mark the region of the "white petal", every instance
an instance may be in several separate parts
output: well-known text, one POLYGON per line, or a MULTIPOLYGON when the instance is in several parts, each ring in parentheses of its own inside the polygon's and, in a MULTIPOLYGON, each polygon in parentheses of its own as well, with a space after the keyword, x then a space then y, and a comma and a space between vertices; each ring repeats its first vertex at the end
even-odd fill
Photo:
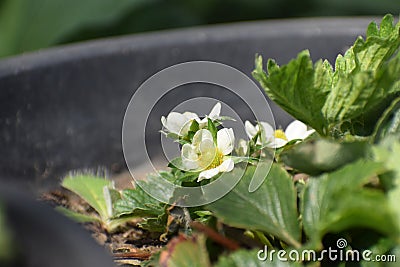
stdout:
POLYGON ((285 134, 286 136, 289 141, 296 139, 303 139, 303 137, 307 131, 307 126, 303 123, 301 121, 295 120, 286 127, 285 134))
POLYGON ((196 119, 199 124, 199 128, 201 129, 206 127, 208 124, 208 120, 206 116, 205 118, 201 119, 196 119))
POLYGON ((224 160, 221 165, 217 167, 219 170, 219 172, 229 172, 233 170, 234 166, 234 161, 232 159, 228 158, 229 159, 224 160))
POLYGON ((194 161, 198 160, 198 156, 195 149, 192 145, 188 144, 184 144, 182 147, 181 154, 182 159, 193 161, 194 161))
POLYGON ((198 151, 202 153, 206 153, 210 151, 215 152, 216 148, 216 146, 213 140, 211 139, 203 139, 198 145, 197 147, 198 151))
POLYGON ((245 129, 246 133, 250 139, 254 137, 257 134, 258 130, 258 125, 256 126, 252 125, 249 121, 245 121, 245 129))
POLYGON ((161 122, 164 127, 166 128, 166 125, 167 121, 165 117, 166 116, 162 116, 161 118, 161 122))
POLYGON ((309 136, 315 132, 315 131, 313 128, 312 130, 308 130, 304 135, 302 139, 305 139, 309 136))
POLYGON ((213 140, 213 139, 212 135, 210 131, 206 129, 201 129, 197 131, 193 137, 192 141, 192 145, 196 147, 198 147, 202 141, 207 140, 213 140))
POLYGON ((247 156, 248 148, 248 141, 244 140, 245 139, 240 139, 238 142, 238 148, 237 146, 238 154, 241 156, 247 156))
POLYGON ((261 125, 263 129, 266 136, 273 136, 274 134, 274 130, 273 128, 269 123, 265 122, 259 122, 261 125))
POLYGON ((202 180, 206 179, 210 179, 215 176, 219 173, 219 171, 218 167, 216 168, 210 169, 202 172, 200 173, 198 178, 197 181, 200 182, 202 180))
POLYGON ((185 144, 182 146, 181 155, 183 167, 187 170, 191 170, 196 169, 199 167, 198 164, 198 156, 195 151, 194 147, 189 144, 185 144))
POLYGON ((275 138, 266 146, 273 148, 278 148, 282 147, 287 144, 287 141, 283 139, 279 138, 275 138))
POLYGON ((265 122, 259 122, 263 130, 261 136, 261 140, 257 140, 257 143, 261 144, 265 144, 271 140, 274 136, 274 130, 272 126, 269 123, 265 122))
POLYGON ((223 128, 217 132, 217 145, 218 149, 223 155, 227 155, 231 153, 233 149, 234 145, 234 136, 233 129, 231 128, 223 128))
POLYGON ((221 109, 221 103, 218 102, 212 109, 209 114, 208 117, 212 120, 218 119, 220 115, 221 109))
POLYGON ((165 121, 165 125, 164 125, 167 130, 172 133, 177 133, 175 134, 181 135, 185 134, 182 130, 185 125, 187 122, 187 121, 186 117, 182 114, 175 112, 171 112, 167 117, 165 121))
POLYGON ((188 120, 198 119, 198 115, 196 113, 190 112, 184 112, 183 114, 187 119, 188 120))
POLYGON ((199 144, 198 149, 198 150, 200 154, 199 165, 201 168, 205 168, 209 166, 213 161, 217 153, 215 143, 212 141, 214 140, 206 139, 199 144))

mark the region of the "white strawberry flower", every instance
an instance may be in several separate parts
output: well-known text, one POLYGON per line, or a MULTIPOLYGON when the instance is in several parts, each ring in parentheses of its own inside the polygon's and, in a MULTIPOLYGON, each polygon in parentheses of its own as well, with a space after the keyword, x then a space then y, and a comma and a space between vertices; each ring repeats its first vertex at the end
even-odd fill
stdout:
POLYGON ((261 130, 260 127, 262 128, 261 135, 257 142, 259 144, 265 145, 272 148, 278 148, 282 147, 292 140, 303 140, 316 131, 314 130, 308 130, 306 125, 300 121, 296 120, 291 122, 284 131, 280 129, 274 131, 272 126, 266 122, 261 122, 254 126, 248 121, 245 122, 245 129, 248 136, 252 138, 261 130))
POLYGON ((201 171, 197 180, 198 181, 205 179, 210 179, 218 174, 222 172, 230 172, 234 167, 234 162, 228 155, 233 152, 234 144, 234 134, 232 129, 223 128, 217 132, 216 145, 213 139, 212 134, 208 129, 201 129, 197 131, 193 138, 192 144, 185 144, 182 146, 181 155, 183 167, 188 170, 197 171, 201 171))
POLYGON ((184 112, 183 114, 176 112, 170 112, 167 117, 162 116, 161 119, 162 124, 164 127, 168 132, 176 134, 180 136, 184 136, 188 134, 190 127, 191 124, 193 120, 197 120, 198 118, 197 114, 190 112, 184 112))

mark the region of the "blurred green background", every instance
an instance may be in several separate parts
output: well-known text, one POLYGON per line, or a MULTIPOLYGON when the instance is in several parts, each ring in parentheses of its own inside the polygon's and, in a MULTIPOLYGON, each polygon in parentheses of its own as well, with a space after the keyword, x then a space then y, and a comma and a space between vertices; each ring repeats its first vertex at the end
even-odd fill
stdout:
POLYGON ((4 57, 51 46, 73 42, 110 36, 165 29, 226 22, 281 18, 321 16, 351 16, 382 15, 389 13, 396 15, 400 13, 400 0, 252 0, 0 0, 0 57, 4 57))

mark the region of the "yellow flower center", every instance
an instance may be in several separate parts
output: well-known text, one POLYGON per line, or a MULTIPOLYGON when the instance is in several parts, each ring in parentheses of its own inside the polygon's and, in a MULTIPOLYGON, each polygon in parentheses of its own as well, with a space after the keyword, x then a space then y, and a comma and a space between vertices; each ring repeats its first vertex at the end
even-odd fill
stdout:
POLYGON ((220 152, 217 149, 216 154, 213 160, 210 165, 205 169, 209 170, 207 169, 212 169, 217 167, 221 165, 222 164, 224 155, 220 152))
POLYGON ((278 138, 288 141, 288 140, 283 130, 279 129, 277 130, 275 130, 274 135, 275 138, 278 138))

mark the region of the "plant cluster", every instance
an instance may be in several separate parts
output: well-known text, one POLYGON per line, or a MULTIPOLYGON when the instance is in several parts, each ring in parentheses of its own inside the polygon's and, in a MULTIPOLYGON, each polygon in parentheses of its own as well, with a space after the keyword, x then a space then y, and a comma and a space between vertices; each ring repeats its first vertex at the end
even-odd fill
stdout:
MULTIPOLYGON (((166 249, 145 264, 167 266, 212 266, 325 266, 326 259, 319 261, 312 260, 263 262, 257 259, 258 244, 269 249, 302 252, 310 249, 318 253, 329 247, 337 247, 336 241, 341 238, 347 240, 347 246, 342 248, 345 252, 370 250, 373 255, 400 255, 400 52, 400 23, 394 24, 392 15, 386 15, 378 27, 374 22, 369 25, 365 39, 360 36, 344 55, 338 55, 334 67, 327 61, 312 62, 308 51, 304 51, 286 65, 279 67, 274 60, 268 60, 265 71, 261 56, 257 57, 253 75, 271 99, 296 118, 285 130, 275 130, 266 122, 245 122, 245 128, 250 140, 236 140, 232 129, 224 128, 222 123, 229 118, 221 116, 221 107, 218 103, 204 119, 191 112, 181 114, 174 112, 163 118, 164 134, 181 144, 181 156, 170 163, 170 170, 151 175, 145 181, 137 181, 136 188, 116 191, 109 180, 85 176, 67 177, 62 185, 83 197, 99 214, 97 218, 109 232, 133 217, 142 217, 141 227, 150 231, 160 232, 162 240, 169 240, 166 249), (245 172, 240 181, 229 193, 213 203, 199 207, 187 208, 161 203, 146 194, 141 187, 150 186, 165 194, 156 181, 160 177, 180 186, 200 186, 219 179, 220 175, 233 176, 238 172, 245 172), (248 191, 255 169, 273 156, 273 163, 262 184, 253 192, 248 191), (231 229, 236 229, 235 235, 229 234, 231 229)), ((359 259, 357 266, 376 266, 380 263, 359 259)), ((354 262, 327 262, 336 266, 354 266, 354 262)), ((84 221, 92 219, 68 212, 84 221)))

